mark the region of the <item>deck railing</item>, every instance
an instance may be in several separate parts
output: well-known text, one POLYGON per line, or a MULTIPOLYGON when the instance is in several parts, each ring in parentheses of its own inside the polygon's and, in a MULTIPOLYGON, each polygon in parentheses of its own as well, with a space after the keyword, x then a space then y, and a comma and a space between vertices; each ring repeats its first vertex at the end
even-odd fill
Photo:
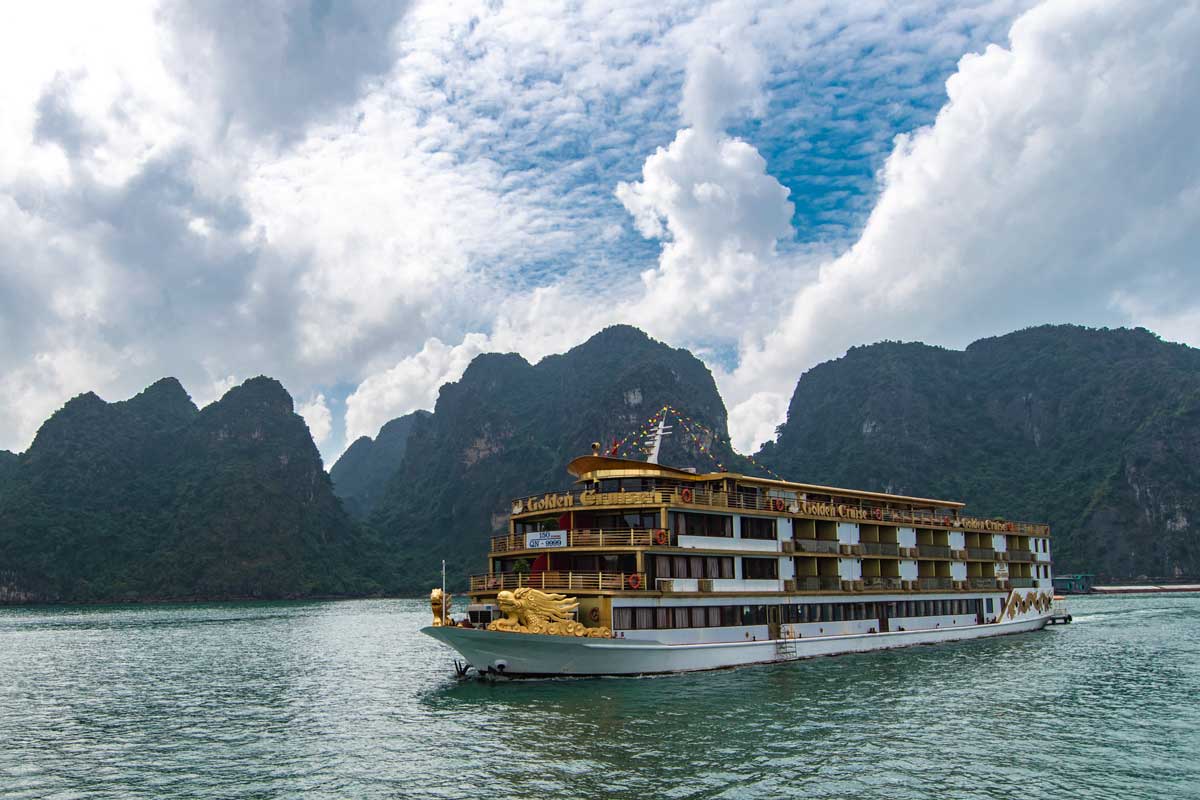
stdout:
POLYGON ((863 542, 862 545, 864 555, 876 555, 899 556, 899 545, 896 543, 880 542, 863 542))
POLYGON ((1034 585, 1034 578, 1016 577, 1009 578, 1009 580, 1013 588, 1032 588, 1034 585))
POLYGON ((841 580, 839 577, 827 576, 803 576, 795 579, 797 591, 836 591, 842 588, 841 580))
POLYGON ((1032 551, 1026 550, 1008 550, 1008 560, 1011 562, 1032 562, 1034 558, 1032 551))
POLYGON ((993 577, 971 577, 967 579, 968 588, 975 590, 993 590, 997 588, 997 580, 993 577))
POLYGON ((902 580, 898 577, 867 577, 863 578, 865 589, 876 589, 899 590, 902 588, 902 580))
MULTIPOLYGON (((865 511, 867 518, 860 521, 872 524, 886 523, 910 527, 941 528, 1041 536, 1049 535, 1049 527, 1039 523, 998 520, 924 511, 886 508, 869 502, 858 504, 844 504, 857 511, 865 511)), ((793 500, 768 495, 715 491, 701 487, 687 487, 691 494, 689 500, 684 501, 682 494, 684 487, 671 487, 634 492, 646 496, 649 501, 638 505, 669 505, 683 507, 701 507, 781 513, 797 515, 792 509, 793 500), (780 508, 780 499, 784 505, 780 508)), ((591 499, 596 506, 629 506, 624 500, 609 499, 603 494, 592 494, 591 499)), ((587 489, 573 489, 557 495, 572 495, 572 506, 577 508, 586 506, 579 498, 587 489)), ((526 502, 538 497, 514 499, 513 508, 527 508, 526 502)), ((805 518, 843 519, 831 514, 804 514, 805 518)))
POLYGON ((510 590, 525 587, 554 591, 619 590, 648 590, 645 573, 551 571, 526 573, 492 573, 470 576, 470 588, 471 592, 510 590))
POLYGON ((951 549, 949 546, 935 545, 918 545, 918 553, 920 557, 928 558, 949 559, 951 554, 951 549))
POLYGON ((831 553, 835 554, 839 553, 839 542, 835 540, 805 539, 794 539, 796 552, 809 553, 831 553))
POLYGON ((951 578, 945 577, 925 577, 923 578, 918 578, 918 584, 919 588, 924 590, 937 589, 949 589, 953 588, 953 583, 951 578))
MULTIPOLYGON (((654 529, 574 529, 566 532, 566 547, 644 547, 658 543, 655 537, 666 538, 665 544, 674 544, 675 537, 667 531, 659 532, 654 529)), ((527 549, 525 534, 510 534, 491 537, 491 553, 501 553, 527 549)))
POLYGON ((968 559, 973 560, 990 561, 994 561, 995 550, 991 548, 980 548, 968 547, 967 550, 968 559))

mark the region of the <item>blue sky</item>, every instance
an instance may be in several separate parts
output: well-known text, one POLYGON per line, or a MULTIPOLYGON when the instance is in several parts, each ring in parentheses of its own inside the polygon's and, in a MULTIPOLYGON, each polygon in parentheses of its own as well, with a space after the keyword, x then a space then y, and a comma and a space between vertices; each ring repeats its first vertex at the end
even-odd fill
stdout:
POLYGON ((291 391, 327 461, 395 415, 432 406, 439 388, 482 351, 515 351, 532 360, 570 348, 609 323, 628 322, 704 358, 718 379, 737 445, 750 450, 771 434, 802 371, 855 345, 886 339, 918 339, 948 346, 1042 322, 1148 326, 1170 339, 1200 343, 1195 267, 1200 169, 1196 130, 1198 5, 1193 1, 1025 0, 874 2, 599 3, 146 2, 102 9, 67 3, 21 8, 0 34, 0 305, 0 447, 23 451, 46 416, 79 391, 122 400, 162 375, 176 375, 202 405, 257 373, 278 376, 291 391))

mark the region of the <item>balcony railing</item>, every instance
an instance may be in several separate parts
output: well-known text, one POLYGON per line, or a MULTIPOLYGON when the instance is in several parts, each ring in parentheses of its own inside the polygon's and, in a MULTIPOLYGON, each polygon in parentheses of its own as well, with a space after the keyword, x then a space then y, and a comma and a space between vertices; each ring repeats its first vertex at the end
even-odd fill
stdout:
POLYGON ((918 545, 918 553, 920 557, 929 558, 949 559, 951 552, 950 546, 934 545, 918 545))
MULTIPOLYGON (((658 531, 651 529, 574 529, 567 532, 566 547, 644 547, 656 543, 655 538, 658 531)), ((525 534, 512 534, 491 537, 491 553, 500 553, 527 549, 525 534)), ((665 531, 668 544, 673 544, 675 536, 665 531)))
MULTIPOLYGON (((914 527, 953 529, 1038 536, 1049 535, 1049 526, 1039 523, 1002 521, 988 518, 977 518, 924 511, 886 508, 868 503, 856 504, 844 504, 854 510, 867 512, 866 523, 885 523, 914 527)), ((689 500, 685 502, 682 495, 683 487, 670 487, 627 493, 643 495, 648 499, 636 505, 656 505, 693 506, 795 514, 791 509, 794 501, 783 498, 784 507, 780 508, 777 497, 758 494, 747 494, 716 491, 697 486, 687 488, 691 493, 689 500)), ((629 500, 621 492, 611 493, 613 497, 583 489, 574 489, 557 495, 572 495, 572 506, 579 507, 587 505, 604 506, 630 506, 629 500), (589 503, 582 502, 580 496, 586 491, 590 493, 589 503)), ((828 513, 799 514, 807 518, 848 519, 832 512, 828 513)), ((513 509, 528 509, 527 500, 537 501, 537 497, 514 500, 513 509)), ((829 503, 830 507, 838 507, 838 503, 829 503)), ((556 506, 557 511, 566 507, 556 506)))
POLYGON ((841 579, 838 577, 826 576, 806 576, 795 578, 797 591, 836 591, 841 589, 841 579))
POLYGON ((1034 585, 1034 578, 1016 577, 1009 578, 1009 581, 1013 588, 1032 588, 1034 585))
POLYGON ((918 579, 918 587, 923 590, 938 589, 951 589, 953 586, 952 579, 947 577, 927 577, 918 579))
POLYGON ((1008 560, 1011 562, 1032 562, 1034 558, 1032 551, 1026 550, 1008 550, 1008 560))
POLYGON ((533 573, 493 573, 470 576, 470 588, 471 592, 510 590, 525 587, 556 591, 615 590, 648 590, 645 573, 588 572, 544 571, 533 573))
POLYGON ((862 545, 864 555, 876 555, 899 556, 899 547, 898 543, 877 542, 863 542, 862 545))
POLYGON ((794 539, 796 551, 804 553, 826 553, 839 554, 839 542, 835 540, 805 539, 794 539))
POLYGON ((967 547, 968 560, 993 561, 995 552, 993 548, 977 548, 967 547))
POLYGON ((976 590, 992 590, 997 589, 997 583, 995 577, 971 577, 967 579, 968 588, 976 590))
POLYGON ((898 590, 902 588, 901 578, 897 577, 865 577, 863 580, 865 589, 879 589, 898 590))

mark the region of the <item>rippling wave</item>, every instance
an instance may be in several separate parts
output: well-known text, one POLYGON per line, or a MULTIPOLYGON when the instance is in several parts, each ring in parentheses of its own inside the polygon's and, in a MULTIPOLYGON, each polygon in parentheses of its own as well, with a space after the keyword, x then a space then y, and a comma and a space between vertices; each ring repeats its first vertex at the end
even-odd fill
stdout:
POLYGON ((1077 624, 1026 635, 725 671, 647 679, 561 680, 491 684, 455 681, 450 665, 454 653, 418 633, 428 614, 425 601, 230 604, 1 610, 0 620, 0 798, 547 797, 1066 798, 1198 797, 1200 769, 1200 596, 1124 596, 1070 600, 1077 624))

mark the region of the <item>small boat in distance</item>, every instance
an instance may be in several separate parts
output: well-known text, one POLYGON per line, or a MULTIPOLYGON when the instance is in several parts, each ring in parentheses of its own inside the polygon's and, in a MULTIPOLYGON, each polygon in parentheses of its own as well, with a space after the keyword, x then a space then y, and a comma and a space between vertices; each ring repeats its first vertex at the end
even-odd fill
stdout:
POLYGON ((567 468, 576 481, 573 489, 514 499, 507 534, 491 538, 487 572, 470 577, 468 615, 456 623, 448 616, 448 598, 437 588, 431 598, 435 620, 423 632, 455 649, 478 674, 518 677, 635 675, 694 671, 1021 633, 1042 629, 1052 617, 1053 588, 1048 525, 966 516, 960 502, 805 484, 722 472, 709 473, 602 455, 594 445, 592 455, 575 458, 567 468))

